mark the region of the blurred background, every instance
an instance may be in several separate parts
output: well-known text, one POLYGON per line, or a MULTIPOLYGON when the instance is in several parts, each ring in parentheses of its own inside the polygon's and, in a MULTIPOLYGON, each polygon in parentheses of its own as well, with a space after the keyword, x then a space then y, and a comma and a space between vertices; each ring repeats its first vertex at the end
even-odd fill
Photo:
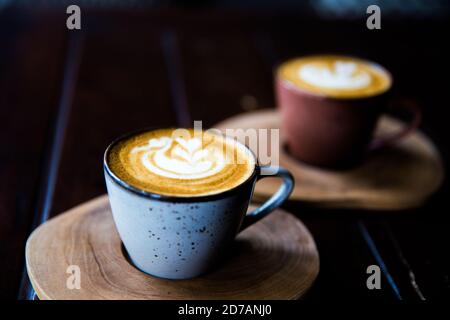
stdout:
POLYGON ((282 0, 278 1, 272 0, 246 0, 242 1, 234 0, 186 0, 182 1, 146 0, 87 0, 81 1, 59 0, 1 0, 0 5, 4 7, 13 5, 15 6, 26 7, 30 6, 49 7, 67 6, 71 4, 77 4, 86 8, 121 9, 137 9, 162 8, 186 8, 197 9, 201 8, 267 10, 276 11, 295 11, 295 13, 305 15, 316 15, 325 18, 335 18, 337 17, 345 19, 361 17, 369 5, 377 5, 383 8, 383 13, 389 15, 394 15, 398 18, 399 15, 410 16, 418 18, 423 17, 434 17, 443 16, 448 13, 449 5, 448 1, 442 0, 395 0, 391 1, 385 0, 319 0, 315 1, 311 0, 282 0))
MULTIPOLYGON (((105 192, 101 166, 102 155, 107 143, 122 133, 144 126, 190 126, 193 120, 203 120, 203 126, 210 126, 233 115, 258 109, 274 107, 273 70, 281 61, 300 55, 329 52, 355 55, 377 61, 393 73, 395 81, 394 90, 396 96, 413 100, 423 106, 424 118, 422 129, 437 145, 448 169, 449 149, 448 119, 449 51, 447 47, 450 2, 442 0, 398 0, 384 1, 350 0, 336 1, 252 0, 136 1, 80 1, 0 0, 0 259, 0 298, 33 298, 24 266, 24 249, 26 240, 31 231, 49 218, 105 192), (77 3, 81 9, 81 30, 66 29, 66 6, 77 3), (366 28, 367 6, 375 4, 381 8, 381 30, 370 30, 366 28)), ((448 224, 446 217, 450 208, 445 198, 449 191, 447 182, 423 207, 394 215, 377 212, 327 210, 321 211, 288 203, 288 208, 303 220, 316 239, 321 259, 321 273, 309 295, 310 299, 341 297, 391 300, 401 298, 414 300, 449 297, 450 288, 448 254, 448 224), (379 262, 380 256, 395 284, 383 277, 383 290, 368 291, 365 285, 365 267, 379 262), (419 293, 411 279, 411 271, 420 286, 419 293), (369 242, 365 230, 371 235, 369 242)))

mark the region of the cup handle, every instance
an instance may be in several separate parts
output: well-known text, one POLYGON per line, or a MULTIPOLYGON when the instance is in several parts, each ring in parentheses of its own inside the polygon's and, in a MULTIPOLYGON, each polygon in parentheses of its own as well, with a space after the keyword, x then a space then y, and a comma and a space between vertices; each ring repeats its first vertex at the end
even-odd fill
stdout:
POLYGON ((398 132, 393 133, 385 136, 373 139, 369 147, 369 151, 375 151, 385 147, 393 144, 397 141, 407 136, 413 132, 420 124, 422 118, 422 114, 421 109, 416 103, 410 100, 402 100, 399 104, 395 105, 394 109, 405 109, 409 111, 412 115, 411 119, 407 125, 398 132))
POLYGON ((294 186, 294 179, 290 172, 285 169, 281 167, 261 166, 258 172, 257 181, 267 177, 278 177, 282 178, 283 182, 282 184, 275 194, 259 207, 254 210, 246 215, 241 226, 240 231, 244 230, 248 227, 261 219, 266 216, 278 207, 288 198, 292 191, 294 186), (262 175, 261 171, 269 172, 270 173, 262 175))

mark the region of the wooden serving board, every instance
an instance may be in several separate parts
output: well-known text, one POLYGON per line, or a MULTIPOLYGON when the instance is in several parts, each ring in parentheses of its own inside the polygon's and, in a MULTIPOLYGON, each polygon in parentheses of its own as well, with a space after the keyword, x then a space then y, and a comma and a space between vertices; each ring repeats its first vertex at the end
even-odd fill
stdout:
POLYGON ((297 218, 282 210, 278 210, 238 235, 230 257, 220 267, 201 277, 187 280, 167 280, 153 277, 143 273, 128 262, 113 221, 107 196, 105 195, 78 206, 52 219, 34 231, 27 241, 26 250, 27 271, 34 289, 40 299, 238 299, 295 299, 300 297, 311 287, 319 271, 319 258, 315 243, 307 228, 297 218), (68 289, 67 280, 72 274, 66 272, 71 265, 78 266, 80 271, 80 289, 68 289))
MULTIPOLYGON (((315 205, 346 208, 358 208, 384 210, 398 210, 419 206, 434 192, 438 189, 444 179, 444 171, 440 155, 433 143, 422 132, 416 131, 393 146, 372 154, 364 163, 357 167, 349 170, 339 171, 328 170, 308 165, 293 158, 281 146, 280 150, 279 163, 286 168, 294 175, 296 182, 295 188, 291 195, 290 200, 300 200, 315 205)), ((246 113, 230 118, 212 127, 222 130, 239 128, 244 129, 252 128, 259 129, 280 129, 280 118, 277 111, 269 109, 246 113)), ((268 178, 257 183, 255 191, 256 199, 262 201, 275 192, 280 183, 278 179, 268 178)), ((398 130, 404 124, 388 116, 384 116, 380 119, 375 135, 384 135, 398 130)), ((280 131, 281 145, 283 145, 283 132, 280 131)), ((259 150, 253 150, 257 155, 259 150)))

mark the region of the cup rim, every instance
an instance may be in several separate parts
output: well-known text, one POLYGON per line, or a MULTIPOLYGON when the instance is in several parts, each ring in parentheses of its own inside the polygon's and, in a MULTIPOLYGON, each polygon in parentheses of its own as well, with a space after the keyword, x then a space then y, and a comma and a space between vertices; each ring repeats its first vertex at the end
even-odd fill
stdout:
MULTIPOLYGON (((224 198, 239 191, 255 178, 256 176, 260 174, 260 167, 258 159, 253 151, 246 145, 235 139, 235 141, 247 149, 253 157, 255 161, 254 169, 249 177, 241 183, 232 188, 216 193, 207 195, 191 196, 180 196, 160 194, 143 190, 128 183, 119 178, 110 168, 107 160, 110 150, 119 142, 125 139, 141 133, 161 129, 188 129, 190 128, 178 127, 147 127, 134 130, 121 135, 112 141, 105 150, 103 157, 103 164, 104 172, 106 172, 113 182, 128 191, 140 196, 159 201, 181 203, 204 202, 224 198)), ((226 137, 230 137, 223 134, 226 137)))
POLYGON ((292 57, 283 61, 276 66, 276 73, 275 73, 277 82, 278 82, 284 86, 289 85, 289 90, 292 90, 298 93, 308 95, 312 97, 323 99, 329 99, 341 101, 351 101, 369 99, 387 94, 389 92, 392 90, 394 83, 393 75, 390 71, 380 64, 372 60, 356 56, 351 54, 327 53, 317 53, 315 54, 310 54, 299 56, 292 57), (330 95, 312 92, 294 85, 292 82, 280 76, 280 70, 282 66, 290 62, 303 58, 315 57, 319 57, 321 56, 333 56, 340 57, 349 58, 357 60, 362 61, 371 65, 385 73, 389 79, 390 82, 388 87, 383 91, 374 94, 363 96, 350 96, 346 97, 330 96, 330 95))

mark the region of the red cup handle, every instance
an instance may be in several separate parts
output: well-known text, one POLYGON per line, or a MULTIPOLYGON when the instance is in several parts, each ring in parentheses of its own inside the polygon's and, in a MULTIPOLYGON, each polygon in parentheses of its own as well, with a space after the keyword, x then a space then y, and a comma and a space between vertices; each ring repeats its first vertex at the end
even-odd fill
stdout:
POLYGON ((405 109, 409 111, 412 115, 411 119, 407 125, 398 132, 393 133, 382 137, 374 138, 371 143, 369 147, 369 151, 374 151, 392 145, 399 140, 407 136, 417 129, 420 124, 422 117, 422 113, 420 107, 414 102, 410 100, 403 100, 399 102, 399 104, 394 106, 394 109, 405 109))

